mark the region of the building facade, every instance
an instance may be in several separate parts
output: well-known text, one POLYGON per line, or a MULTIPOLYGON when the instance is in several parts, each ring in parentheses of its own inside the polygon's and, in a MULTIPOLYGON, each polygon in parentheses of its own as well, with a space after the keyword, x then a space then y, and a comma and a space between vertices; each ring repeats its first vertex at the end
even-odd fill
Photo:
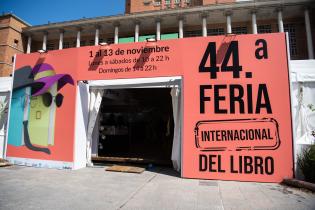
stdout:
POLYGON ((16 16, 12 14, 5 14, 0 17, 0 77, 8 76, 12 73, 12 69, 14 61, 14 54, 24 53, 26 44, 24 39, 22 35, 22 29, 30 25, 16 16))
POLYGON ((126 0, 126 14, 122 15, 82 19, 78 20, 27 27, 23 30, 23 34, 28 41, 26 52, 29 53, 38 51, 39 49, 50 50, 54 50, 91 45, 97 45, 102 42, 113 43, 139 42, 151 37, 157 40, 173 38, 180 38, 200 36, 208 36, 228 34, 239 34, 285 32, 289 32, 290 38, 290 47, 291 59, 297 60, 314 58, 314 35, 315 24, 309 21, 314 19, 314 5, 312 0, 294 0, 282 1, 278 0, 268 1, 264 0, 258 1, 189 1, 185 0, 181 1, 146 1, 126 0))

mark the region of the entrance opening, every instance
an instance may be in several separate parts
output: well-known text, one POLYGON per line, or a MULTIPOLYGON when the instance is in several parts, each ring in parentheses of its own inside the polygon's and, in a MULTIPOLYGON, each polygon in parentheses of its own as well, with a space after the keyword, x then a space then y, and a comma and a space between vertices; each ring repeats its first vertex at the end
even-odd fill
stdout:
POLYGON ((97 156, 92 160, 105 160, 109 161, 122 160, 128 160, 125 162, 134 162, 152 163, 172 166, 171 158, 174 132, 174 124, 172 103, 171 88, 129 88, 127 89, 109 89, 104 91, 97 122, 99 126, 99 136, 97 145, 98 149, 97 156))

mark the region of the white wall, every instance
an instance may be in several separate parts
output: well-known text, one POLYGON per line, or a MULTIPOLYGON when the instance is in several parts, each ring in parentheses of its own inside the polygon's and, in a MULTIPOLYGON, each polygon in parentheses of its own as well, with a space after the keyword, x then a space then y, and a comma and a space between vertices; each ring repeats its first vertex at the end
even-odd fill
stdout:
POLYGON ((79 82, 77 88, 76 104, 75 125, 75 135, 74 156, 74 169, 77 169, 86 167, 86 152, 87 134, 88 112, 90 111, 88 110, 89 92, 88 94, 89 89, 87 85, 81 82, 79 82))
POLYGON ((301 122, 301 118, 307 118, 314 126, 315 122, 315 118, 311 118, 311 112, 308 110, 307 105, 311 104, 315 105, 315 60, 293 60, 289 62, 291 75, 291 105, 292 113, 293 131, 294 153, 295 169, 295 173, 297 178, 301 178, 301 174, 296 164, 297 160, 297 156, 302 152, 304 148, 309 146, 306 144, 301 144, 300 137, 304 131, 303 126, 303 122, 301 122), (299 101, 300 93, 301 88, 303 91, 303 104, 306 105, 306 110, 308 111, 306 114, 302 114, 299 101))

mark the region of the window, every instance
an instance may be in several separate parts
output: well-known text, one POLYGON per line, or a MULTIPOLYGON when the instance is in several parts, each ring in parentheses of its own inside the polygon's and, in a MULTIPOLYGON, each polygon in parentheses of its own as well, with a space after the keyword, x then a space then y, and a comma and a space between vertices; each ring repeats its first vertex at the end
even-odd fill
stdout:
POLYGON ((82 46, 86 46, 86 41, 80 41, 80 48, 82 46))
POLYGON ((197 31, 185 31, 185 37, 197 37, 202 36, 202 32, 199 30, 197 31))
POLYGON ((89 45, 91 46, 95 45, 95 40, 94 39, 89 41, 89 45))
POLYGON ((212 28, 214 29, 209 29, 207 30, 207 34, 208 36, 223 35, 224 33, 224 28, 212 28))
POLYGON ((265 33, 272 33, 272 30, 271 25, 258 25, 257 29, 258 33, 262 34, 265 33))
POLYGON ((247 34, 247 27, 233 27, 232 29, 232 33, 235 34, 247 34))
POLYGON ((70 48, 70 46, 69 42, 64 42, 63 45, 64 50, 65 49, 70 48))
POLYGON ((14 56, 11 57, 11 62, 14 63, 14 56))
POLYGON ((48 43, 47 46, 47 50, 54 50, 54 43, 48 43))
POLYGON ((158 6, 161 5, 161 0, 154 0, 154 6, 158 6))
POLYGON ((180 1, 182 0, 174 0, 175 5, 176 4, 180 4, 180 1))
POLYGON ((296 36, 296 29, 294 24, 284 24, 284 31, 287 32, 288 32, 289 36, 289 43, 290 51, 290 55, 293 57, 298 55, 297 45, 296 36))
POLYGON ((110 44, 114 43, 114 38, 107 38, 107 43, 110 44))
POLYGON ((165 4, 168 5, 170 5, 171 1, 172 0, 165 0, 165 4))
POLYGON ((18 47, 19 40, 15 39, 14 40, 14 47, 18 47))

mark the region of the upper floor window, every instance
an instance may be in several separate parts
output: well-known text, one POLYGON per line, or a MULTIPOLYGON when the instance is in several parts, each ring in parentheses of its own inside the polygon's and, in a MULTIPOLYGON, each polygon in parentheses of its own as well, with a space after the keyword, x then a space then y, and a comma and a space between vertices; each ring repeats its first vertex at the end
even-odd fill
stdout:
POLYGON ((284 31, 287 32, 288 32, 289 36, 289 43, 290 51, 290 55, 293 57, 298 55, 297 43, 296 36, 296 29, 294 24, 284 24, 284 31))
POLYGON ((15 39, 14 40, 14 47, 18 47, 19 40, 15 39))
POLYGON ((272 33, 272 30, 271 25, 258 25, 257 30, 258 33, 272 33))
POLYGON ((86 46, 86 41, 80 41, 80 46, 86 46))
POLYGON ((171 0, 165 0, 165 4, 168 5, 172 4, 171 3, 171 0))
POLYGON ((54 50, 54 43, 48 43, 47 46, 47 50, 54 50))
POLYGON ((64 50, 65 49, 70 48, 70 43, 68 42, 64 42, 63 45, 64 50))
POLYGON ((156 6, 161 5, 161 0, 154 0, 154 5, 156 6))
POLYGON ((245 26, 243 27, 233 27, 232 29, 232 33, 235 34, 247 34, 247 27, 245 26))
POLYGON ((224 33, 224 28, 212 28, 214 29, 209 29, 207 30, 207 34, 208 36, 223 35, 224 33))
POLYGON ((185 37, 197 37, 202 36, 202 32, 199 30, 197 31, 185 31, 185 37))

